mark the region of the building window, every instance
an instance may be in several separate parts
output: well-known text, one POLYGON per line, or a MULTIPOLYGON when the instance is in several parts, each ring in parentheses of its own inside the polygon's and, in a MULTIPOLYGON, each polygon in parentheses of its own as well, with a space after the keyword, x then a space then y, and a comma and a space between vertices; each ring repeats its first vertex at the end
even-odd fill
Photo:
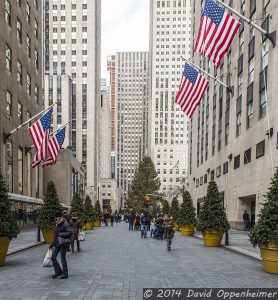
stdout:
POLYGON ((199 187, 199 179, 196 179, 196 187, 199 187))
POLYGON ((8 45, 6 45, 6 69, 11 72, 12 72, 12 52, 8 45))
POLYGON ((23 149, 19 147, 18 150, 18 194, 23 194, 23 149))
POLYGON ((39 63, 38 52, 39 51, 35 50, 35 63, 37 71, 39 68, 39 63))
POLYGON ((22 106, 18 101, 18 118, 19 124, 22 124, 23 122, 23 112, 22 109, 23 111, 22 106))
POLYGON ((6 143, 6 177, 10 192, 13 192, 13 146, 11 141, 9 139, 6 143))
POLYGON ((38 87, 39 86, 35 85, 34 94, 35 92, 35 100, 38 105, 39 103, 39 94, 38 87))
POLYGON ((207 182, 207 174, 205 174, 204 177, 204 184, 208 183, 207 182))
POLYGON ((247 90, 247 129, 251 127, 253 123, 253 81, 249 86, 247 90))
POLYGON ((227 174, 228 172, 228 162, 225 162, 223 165, 223 174, 227 174))
POLYGON ((27 86, 26 84, 27 90, 27 94, 31 96, 31 78, 29 74, 27 74, 27 86))
POLYGON ((240 167, 240 155, 238 155, 234 157, 234 169, 236 169, 240 167))
POLYGON ((17 19, 17 39, 20 44, 22 44, 22 26, 21 22, 17 19))
POLYGON ((262 141, 256 145, 256 159, 260 158, 260 157, 264 156, 265 152, 265 140, 262 141))
POLYGON ((31 158, 31 154, 29 151, 27 154, 27 196, 31 197, 32 195, 32 190, 31 188, 32 184, 31 186, 32 181, 31 164, 32 163, 31 158))
POLYGON ((251 148, 250 148, 244 152, 244 164, 247 164, 251 162, 251 148))
POLYGON ((37 10, 38 8, 38 1, 36 0, 34 0, 34 6, 37 10))
POLYGON ((7 114, 8 116, 12 116, 12 96, 10 92, 8 90, 6 93, 6 108, 7 114))
POLYGON ((268 70, 267 66, 260 74, 260 82, 259 86, 260 94, 259 113, 259 117, 260 119, 266 116, 266 110, 267 92, 267 68, 268 70))
POLYGON ((213 169, 211 172, 211 181, 213 181, 215 176, 213 175, 215 175, 215 171, 213 169))
POLYGON ((36 19, 34 21, 34 30, 36 39, 38 39, 38 23, 36 19))
POLYGON ((240 136, 241 132, 241 112, 242 100, 242 96, 241 96, 237 99, 236 108, 236 137, 240 136))
POLYGON ((220 177, 221 175, 221 166, 218 166, 216 169, 216 177, 220 177))
POLYGON ((18 84, 19 82, 22 86, 22 76, 23 78, 22 69, 22 65, 18 60, 17 62, 17 78, 18 84))
POLYGON ((30 7, 28 3, 26 3, 26 20, 29 25, 30 25, 30 19, 31 21, 30 14, 30 7))
POLYGON ((31 41, 29 36, 27 34, 26 37, 26 47, 29 58, 31 58, 31 41))
POLYGON ((5 3, 5 18, 6 22, 10 27, 11 25, 11 6, 8 0, 6 0, 5 3))

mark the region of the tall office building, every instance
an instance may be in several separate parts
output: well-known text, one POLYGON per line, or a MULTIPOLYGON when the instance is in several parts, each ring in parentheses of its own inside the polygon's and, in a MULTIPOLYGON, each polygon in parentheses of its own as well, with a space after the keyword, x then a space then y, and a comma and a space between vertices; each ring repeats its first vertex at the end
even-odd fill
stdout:
POLYGON ((117 185, 122 194, 127 193, 129 185, 131 184, 135 171, 138 166, 139 162, 146 154, 147 115, 148 93, 149 67, 148 69, 148 52, 120 52, 116 54, 116 93, 117 115, 117 171, 116 175, 117 181, 117 185))
POLYGON ((176 0, 170 1, 150 0, 150 58, 151 64, 149 108, 149 128, 148 151, 154 162, 156 169, 161 181, 161 191, 169 197, 171 197, 173 191, 185 181, 187 176, 188 130, 188 120, 177 104, 175 104, 175 99, 179 86, 184 62, 182 56, 189 59, 191 40, 191 13, 190 0, 176 0))
POLYGON ((11 135, 8 135, 11 131, 43 109, 42 92, 43 75, 42 28, 43 13, 42 1, 24 1, 2 0, 0 4, 0 79, 0 172, 7 180, 10 192, 12 193, 35 197, 40 197, 42 193, 42 171, 38 168, 31 170, 31 162, 34 155, 34 149, 29 150, 32 142, 27 132, 28 125, 11 135))
MULTIPOLYGON (((189 168, 189 188, 198 211, 202 205, 209 181, 214 179, 219 187, 231 226, 239 229, 243 229, 243 221, 242 217, 244 210, 248 211, 252 226, 256 221, 264 202, 264 197, 270 184, 270 180, 278 163, 277 146, 277 118, 278 110, 277 99, 278 87, 276 81, 277 51, 267 39, 251 26, 242 23, 229 51, 221 62, 219 69, 215 69, 213 63, 195 54, 194 61, 207 71, 218 77, 228 85, 234 87, 234 94, 230 93, 222 86, 212 81, 198 109, 195 113, 190 123, 189 168)), ((278 29, 278 10, 271 10, 276 1, 224 1, 229 5, 257 23, 270 32, 278 29)), ((196 42, 201 15, 201 2, 192 0, 193 22, 192 40, 196 42)))
POLYGON ((45 44, 45 62, 46 72, 51 75, 58 74, 66 74, 70 76, 72 80, 72 131, 71 136, 72 150, 76 157, 86 168, 86 185, 89 190, 93 189, 97 191, 99 173, 97 161, 98 159, 98 141, 100 106, 100 47, 101 43, 100 38, 101 0, 96 0, 92 1, 86 0, 45 0, 45 20, 46 26, 45 31, 46 35, 45 44))

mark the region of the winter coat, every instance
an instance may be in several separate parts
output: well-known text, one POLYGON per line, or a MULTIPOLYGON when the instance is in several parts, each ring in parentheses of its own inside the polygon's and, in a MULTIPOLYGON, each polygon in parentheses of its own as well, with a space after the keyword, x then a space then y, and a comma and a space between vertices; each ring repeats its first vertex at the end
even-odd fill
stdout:
POLYGON ((70 223, 70 228, 72 232, 72 234, 71 239, 74 240, 78 240, 78 237, 79 231, 82 227, 82 226, 79 220, 73 221, 72 219, 70 223))
POLYGON ((174 225, 173 221, 169 219, 170 220, 165 220, 163 224, 164 230, 164 238, 173 238, 174 236, 174 231, 173 229, 174 225))
POLYGON ((55 231, 54 240, 52 244, 52 246, 54 246, 58 247, 58 237, 66 238, 70 238, 72 234, 72 232, 69 224, 65 219, 56 225, 55 231))

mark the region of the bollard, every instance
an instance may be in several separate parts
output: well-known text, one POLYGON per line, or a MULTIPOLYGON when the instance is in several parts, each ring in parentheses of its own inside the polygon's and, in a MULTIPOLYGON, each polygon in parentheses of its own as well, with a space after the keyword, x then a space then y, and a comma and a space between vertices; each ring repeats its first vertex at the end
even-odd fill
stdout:
POLYGON ((37 242, 41 242, 41 237, 40 230, 41 229, 37 228, 37 242))
POLYGON ((229 240, 228 231, 226 231, 225 234, 225 246, 228 246, 229 244, 229 240))

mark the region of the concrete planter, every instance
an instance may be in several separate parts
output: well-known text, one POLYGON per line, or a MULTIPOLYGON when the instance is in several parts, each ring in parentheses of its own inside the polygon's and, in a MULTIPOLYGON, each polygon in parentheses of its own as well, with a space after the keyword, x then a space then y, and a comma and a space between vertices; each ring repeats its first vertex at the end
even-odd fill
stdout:
POLYGON ((7 254, 10 241, 10 239, 8 237, 4 236, 0 236, 0 266, 3 266, 5 263, 5 261, 7 254))
POLYGON ((267 273, 276 274, 278 274, 278 245, 273 244, 270 244, 266 245, 259 245, 260 251, 261 251, 261 255, 263 262, 264 268, 267 273))

